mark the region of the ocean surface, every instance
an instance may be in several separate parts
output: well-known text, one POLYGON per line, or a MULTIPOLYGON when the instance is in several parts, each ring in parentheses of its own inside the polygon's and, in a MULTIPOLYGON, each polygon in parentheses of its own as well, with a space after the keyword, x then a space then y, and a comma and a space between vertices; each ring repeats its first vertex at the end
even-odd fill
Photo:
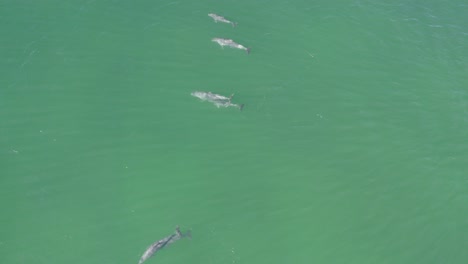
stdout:
POLYGON ((468 263, 468 4, 467 0, 435 1, 372 0, 338 1, 312 0, 198 1, 141 0, 137 1, 93 0, 58 1, 0 0, 0 263, 69 264, 136 264, 148 245, 173 233, 178 224, 184 232, 191 229, 193 238, 178 241, 148 259, 146 264, 227 263, 283 264, 290 263, 396 264, 468 263), (191 96, 192 91, 209 91, 226 96, 234 94, 233 103, 246 105, 242 112, 235 108, 220 108, 191 96), (210 40, 215 37, 229 38, 251 49, 251 53, 218 45, 210 40), (237 27, 213 21, 207 14, 214 12, 238 23, 237 27))

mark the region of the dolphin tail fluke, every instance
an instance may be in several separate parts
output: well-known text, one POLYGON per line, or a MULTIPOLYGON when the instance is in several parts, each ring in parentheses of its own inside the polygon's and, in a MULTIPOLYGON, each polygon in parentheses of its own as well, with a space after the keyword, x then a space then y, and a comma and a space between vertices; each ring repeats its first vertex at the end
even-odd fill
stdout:
POLYGON ((252 50, 250 48, 246 48, 247 55, 248 54, 250 54, 250 50, 252 50))
POLYGON ((231 22, 232 26, 232 27, 236 27, 238 23, 236 22, 231 22))
POLYGON ((240 112, 241 110, 242 112, 244 105, 244 104, 243 104, 239 105, 240 112))
POLYGON ((180 238, 187 237, 191 239, 192 238, 191 233, 191 231, 189 230, 184 234, 180 231, 180 227, 178 226, 176 226, 176 232, 177 234, 180 238))
POLYGON ((188 230, 184 236, 189 238, 190 240, 192 238, 191 231, 192 230, 188 230))

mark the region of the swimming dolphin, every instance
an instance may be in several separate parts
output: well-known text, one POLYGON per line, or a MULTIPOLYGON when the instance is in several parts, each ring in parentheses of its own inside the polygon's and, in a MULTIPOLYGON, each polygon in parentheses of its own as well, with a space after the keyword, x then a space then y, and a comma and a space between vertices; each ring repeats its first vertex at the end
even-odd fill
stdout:
POLYGON ((174 234, 172 234, 158 241, 151 244, 141 257, 138 264, 141 264, 149 258, 155 253, 159 250, 172 243, 184 237, 188 237, 191 238, 191 234, 189 230, 186 234, 182 234, 180 230, 179 226, 177 226, 174 234))
POLYGON ((221 47, 228 46, 230 47, 239 49, 244 50, 249 54, 250 52, 250 48, 245 47, 242 45, 235 42, 231 39, 217 38, 213 38, 212 41, 218 43, 221 47))
POLYGON ((213 21, 217 23, 218 21, 221 22, 230 24, 234 27, 238 24, 235 22, 230 21, 225 18, 224 17, 213 13, 209 13, 208 16, 209 16, 215 20, 213 21))
POLYGON ((244 104, 234 104, 230 101, 234 95, 233 93, 230 97, 226 97, 218 94, 215 94, 210 92, 196 91, 191 93, 191 95, 200 99, 204 101, 206 101, 210 102, 214 104, 219 108, 220 107, 236 107, 240 109, 242 111, 244 104))

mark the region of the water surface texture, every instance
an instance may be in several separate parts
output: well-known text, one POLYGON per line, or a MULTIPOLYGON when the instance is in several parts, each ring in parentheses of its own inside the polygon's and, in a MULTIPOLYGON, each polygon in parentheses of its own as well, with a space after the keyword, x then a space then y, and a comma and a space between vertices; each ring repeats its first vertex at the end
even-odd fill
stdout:
POLYGON ((0 216, 0 263, 71 264, 136 263, 148 245, 171 234, 178 224, 184 232, 191 229, 193 240, 184 239, 159 252, 145 263, 246 263, 267 264, 302 263, 390 264, 401 263, 468 263, 468 5, 466 1, 385 1, 266 0, 244 1, 173 1, 57 0, 25 1, 0 0, 0 216), (229 97, 234 92, 233 103, 245 105, 242 112, 235 108, 220 108, 191 96, 192 91, 209 91, 229 97), (251 53, 217 45, 211 38, 229 38, 251 49, 251 53), (207 13, 216 13, 238 23, 237 27, 213 21, 207 13))

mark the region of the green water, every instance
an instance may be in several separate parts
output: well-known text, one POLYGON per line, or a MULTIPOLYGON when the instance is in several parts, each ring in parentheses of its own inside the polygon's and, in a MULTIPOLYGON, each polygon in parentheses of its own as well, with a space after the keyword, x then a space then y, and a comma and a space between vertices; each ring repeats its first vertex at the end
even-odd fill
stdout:
POLYGON ((192 230, 193 239, 178 241, 145 263, 425 263, 468 263, 468 15, 467 1, 299 1, 166 1, 91 1, 14 1, 0 0, 0 219, 0 263, 117 263, 136 264, 148 245, 172 233, 176 225, 192 230), (227 95, 234 93, 233 103, 245 103, 245 109, 219 108, 190 96, 196 89, 227 95), (230 38, 252 49, 251 54, 219 46, 209 40, 214 37, 230 38), (239 23, 237 27, 212 22, 207 13, 215 12, 239 23))

